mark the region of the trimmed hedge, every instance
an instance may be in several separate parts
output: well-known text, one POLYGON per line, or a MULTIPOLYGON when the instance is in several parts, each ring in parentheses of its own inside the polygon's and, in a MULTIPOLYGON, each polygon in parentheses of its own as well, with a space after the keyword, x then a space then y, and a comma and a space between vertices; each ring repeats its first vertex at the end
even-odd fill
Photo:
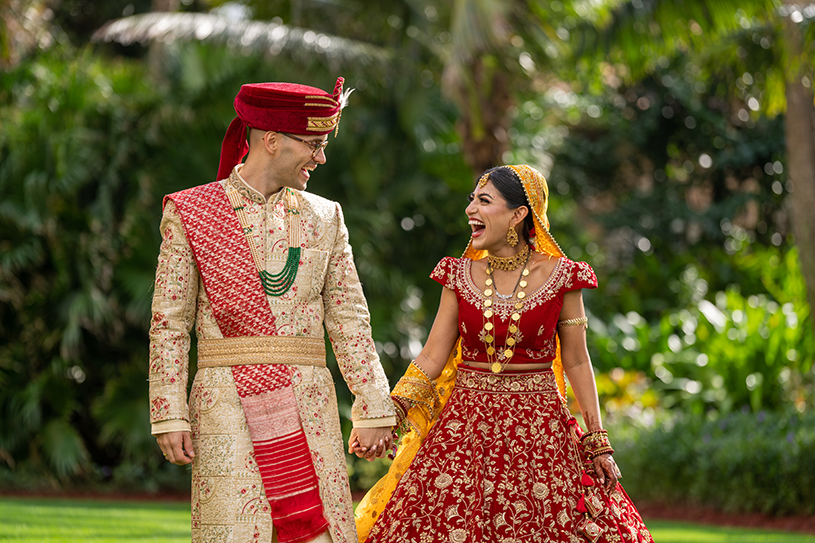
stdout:
POLYGON ((699 505, 731 512, 758 512, 777 515, 815 515, 815 471, 812 466, 815 449, 815 413, 754 413, 733 413, 711 420, 686 416, 666 421, 649 428, 623 424, 611 424, 609 430, 616 451, 615 457, 624 475, 624 486, 633 499, 668 504, 699 505))

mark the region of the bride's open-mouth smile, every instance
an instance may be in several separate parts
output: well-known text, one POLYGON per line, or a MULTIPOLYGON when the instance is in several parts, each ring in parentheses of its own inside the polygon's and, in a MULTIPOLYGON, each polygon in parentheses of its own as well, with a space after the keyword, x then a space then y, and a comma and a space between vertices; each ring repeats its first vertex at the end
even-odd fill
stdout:
POLYGON ((474 218, 470 218, 469 223, 472 229, 472 237, 477 237, 481 236, 484 232, 486 228, 484 222, 478 219, 474 218))

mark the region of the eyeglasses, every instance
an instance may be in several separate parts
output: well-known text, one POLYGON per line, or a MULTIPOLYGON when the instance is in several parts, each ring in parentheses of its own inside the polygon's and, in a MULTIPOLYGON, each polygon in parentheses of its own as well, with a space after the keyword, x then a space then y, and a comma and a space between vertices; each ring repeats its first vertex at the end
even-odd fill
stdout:
POLYGON ((328 140, 309 141, 287 133, 281 132, 280 133, 289 138, 306 144, 312 151, 311 155, 313 159, 316 155, 328 145, 328 140))

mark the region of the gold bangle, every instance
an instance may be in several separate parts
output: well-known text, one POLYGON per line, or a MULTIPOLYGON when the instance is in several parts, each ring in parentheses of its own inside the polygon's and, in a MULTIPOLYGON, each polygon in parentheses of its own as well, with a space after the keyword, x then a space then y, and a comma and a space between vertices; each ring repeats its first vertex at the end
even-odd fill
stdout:
POLYGON ((589 459, 593 459, 598 456, 605 454, 613 454, 614 450, 611 446, 608 436, 608 432, 604 429, 600 429, 594 431, 588 432, 583 435, 580 440, 589 459))
POLYGON ((558 327, 565 326, 570 326, 587 325, 588 319, 584 315, 584 317, 562 320, 558 321, 557 325, 558 327))

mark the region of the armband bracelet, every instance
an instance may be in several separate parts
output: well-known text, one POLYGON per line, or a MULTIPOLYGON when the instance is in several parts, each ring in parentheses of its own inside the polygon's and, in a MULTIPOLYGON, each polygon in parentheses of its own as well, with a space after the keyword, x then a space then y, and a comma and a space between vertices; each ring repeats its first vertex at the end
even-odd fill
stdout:
POLYGON ((607 431, 604 429, 594 431, 584 434, 581 438, 581 443, 587 456, 591 460, 598 456, 605 454, 613 454, 614 451, 610 444, 607 431))
POLYGON ((558 321, 557 325, 558 327, 565 326, 571 326, 586 325, 587 328, 588 317, 584 317, 562 320, 558 321))

